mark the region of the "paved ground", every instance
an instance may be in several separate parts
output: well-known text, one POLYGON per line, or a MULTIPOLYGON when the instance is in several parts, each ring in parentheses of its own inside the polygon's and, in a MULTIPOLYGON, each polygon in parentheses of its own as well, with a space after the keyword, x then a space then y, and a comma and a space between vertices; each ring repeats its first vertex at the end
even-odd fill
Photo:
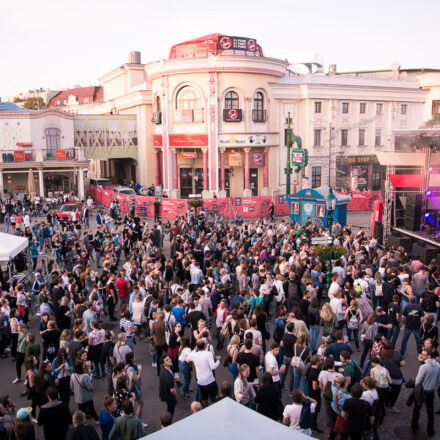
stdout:
MULTIPOLYGON (((158 380, 155 369, 151 365, 150 345, 142 341, 136 345, 136 355, 138 360, 144 367, 142 374, 142 388, 145 404, 143 415, 143 421, 149 425, 145 432, 148 434, 159 429, 159 413, 165 409, 165 404, 159 400, 158 380)), ((407 389, 403 387, 397 406, 401 409, 401 414, 388 414, 379 432, 382 439, 394 439, 417 438, 411 436, 410 427, 411 409, 405 405, 406 400, 409 393, 407 389), (400 432, 395 431, 400 428, 400 432)), ((9 359, 0 359, 0 394, 10 394, 15 401, 18 407, 28 406, 30 402, 24 398, 18 395, 23 388, 22 384, 13 385, 12 381, 15 377, 15 364, 9 359)), ((404 369, 404 375, 406 379, 414 378, 417 372, 416 349, 415 342, 412 338, 408 344, 407 357, 407 365, 404 369)), ((105 380, 94 380, 95 397, 94 399, 98 414, 101 410, 103 398, 106 388, 105 380)), ((370 221, 370 212, 349 214, 348 221, 351 225, 367 226, 370 221)), ((174 421, 178 421, 189 413, 190 400, 178 402, 174 421)), ((231 375, 228 370, 221 366, 215 371, 218 384, 225 380, 231 380, 231 375)), ((38 317, 33 317, 30 322, 31 331, 38 334, 38 317)), ((426 413, 423 409, 420 424, 422 428, 426 426, 426 413)), ((322 411, 318 420, 321 427, 325 427, 324 414, 322 411)), ((440 438, 440 416, 436 415, 438 438, 440 438)), ((285 404, 289 403, 288 391, 284 391, 283 400, 285 404)), ((113 328, 117 329, 115 323, 106 322, 106 328, 113 328)), ((325 433, 314 437, 322 439, 328 438, 325 433)), ((359 361, 360 353, 355 351, 354 358, 359 361)), ((76 409, 72 398, 71 403, 71 411, 76 409)), ((436 399, 436 409, 439 409, 438 399, 436 399)), ((167 252, 168 244, 166 241, 165 246, 165 252, 167 252)), ((42 431, 38 438, 43 438, 42 431)), ((397 346, 400 347, 400 337, 397 346)))

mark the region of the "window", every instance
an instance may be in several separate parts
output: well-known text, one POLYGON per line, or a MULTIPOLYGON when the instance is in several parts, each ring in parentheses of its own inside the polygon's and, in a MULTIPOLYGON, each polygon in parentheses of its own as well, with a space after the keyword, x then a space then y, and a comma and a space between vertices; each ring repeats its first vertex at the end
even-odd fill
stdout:
POLYGON ((349 103, 347 102, 343 102, 342 105, 342 113, 346 114, 349 113, 349 103))
POLYGON ((253 111, 252 113, 254 122, 266 122, 267 118, 266 116, 266 112, 264 109, 264 96, 262 92, 256 92, 253 98, 253 111))
POLYGON ((321 146, 321 130, 319 129, 315 129, 314 132, 314 146, 316 147, 321 146))
POLYGON ((52 150, 61 148, 60 147, 60 136, 61 130, 57 128, 48 128, 43 132, 45 133, 46 141, 46 148, 52 150))
POLYGON ((226 93, 225 98, 225 109, 229 110, 230 109, 238 109, 239 107, 239 100, 238 95, 235 91, 230 91, 226 93))
POLYGON ((372 177, 372 190, 380 190, 381 188, 382 174, 381 172, 377 170, 373 170, 372 177))
POLYGON ((156 108, 156 112, 160 112, 161 110, 161 102, 159 94, 158 96, 157 94, 155 102, 156 108))
MULTIPOLYGON (((256 92, 253 99, 254 101, 254 110, 263 110, 264 108, 264 98, 262 93, 260 92, 256 92)), ((238 96, 237 98, 237 105, 238 103, 238 96)))
POLYGON ((316 188, 321 186, 321 166, 316 166, 318 167, 312 167, 312 188, 316 188))
POLYGON ((379 115, 383 114, 383 104, 381 103, 376 103, 376 114, 379 115))
POLYGON ((342 129, 341 132, 341 146, 347 146, 348 144, 348 130, 346 129, 342 129))
POLYGON ((433 100, 432 103, 432 115, 434 115, 438 113, 440 113, 440 100, 433 100))
POLYGON ((364 146, 365 144, 365 129, 360 129, 359 132, 359 141, 358 145, 360 146, 364 146))
POLYGON ((376 130, 375 135, 375 146, 381 146, 381 132, 380 130, 376 130))
POLYGON ((182 88, 178 93, 176 99, 176 108, 179 110, 191 110, 200 108, 200 100, 198 95, 196 91, 192 88, 187 86, 182 88))
POLYGON ((400 110, 401 115, 406 115, 407 113, 407 104, 402 104, 401 107, 401 112, 400 110))
POLYGON ((315 113, 321 113, 322 111, 322 103, 320 102, 316 102, 314 103, 315 113))
POLYGON ((366 112, 366 103, 360 103, 359 113, 361 114, 365 114, 366 112))

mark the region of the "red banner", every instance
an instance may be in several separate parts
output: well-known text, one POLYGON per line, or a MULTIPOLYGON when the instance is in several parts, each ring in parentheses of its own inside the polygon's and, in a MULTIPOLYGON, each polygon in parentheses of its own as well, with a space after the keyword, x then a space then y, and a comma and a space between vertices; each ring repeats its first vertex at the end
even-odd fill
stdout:
POLYGON ((161 198, 161 213, 162 219, 171 220, 175 220, 177 216, 186 216, 187 208, 187 201, 180 199, 175 199, 161 198))
POLYGON ((14 151, 14 161, 24 161, 25 159, 25 151, 16 150, 18 151, 14 151))
POLYGON ((372 211, 373 209, 374 201, 379 200, 383 200, 383 192, 379 191, 372 191, 370 192, 352 192, 351 194, 352 198, 351 202, 347 204, 347 211, 372 211))
POLYGON ((141 217, 146 217, 153 218, 154 216, 154 203, 155 197, 137 196, 135 197, 136 203, 135 211, 137 215, 141 217))
POLYGON ((153 135, 153 146, 162 146, 162 135, 153 135))
POLYGON ((275 216, 286 216, 290 215, 289 208, 289 203, 286 201, 283 202, 281 199, 281 196, 275 196, 275 216))
POLYGON ((66 150, 56 150, 55 153, 55 159, 58 160, 66 160, 66 150))
POLYGON ((182 146, 208 146, 208 135, 202 134, 197 135, 169 135, 169 145, 177 147, 182 146))
POLYGON ((217 199, 207 199, 203 201, 203 210, 209 214, 216 214, 222 218, 226 220, 231 218, 230 202, 230 198, 219 198, 217 199))
POLYGON ((232 198, 232 218, 235 218, 238 213, 244 218, 258 218, 269 217, 269 208, 272 201, 272 197, 268 196, 263 196, 259 197, 250 197, 232 198))

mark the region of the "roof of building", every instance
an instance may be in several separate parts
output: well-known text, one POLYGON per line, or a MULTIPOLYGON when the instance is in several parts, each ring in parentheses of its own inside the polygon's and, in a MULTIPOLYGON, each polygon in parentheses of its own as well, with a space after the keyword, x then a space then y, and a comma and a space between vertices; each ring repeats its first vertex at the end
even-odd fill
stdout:
POLYGON ((242 37, 233 37, 218 33, 214 33, 199 37, 173 45, 170 50, 169 59, 195 57, 199 57, 222 54, 233 55, 237 52, 241 55, 245 54, 251 56, 263 56, 263 54, 261 46, 257 44, 255 39, 242 37), (246 51, 246 48, 238 49, 236 46, 234 49, 234 41, 239 41, 249 46, 246 51))
POLYGON ((21 107, 14 103, 8 102, 0 102, 0 112, 8 112, 12 113, 17 112, 29 112, 33 110, 31 110, 21 107))
MULTIPOLYGON (((366 70, 352 71, 336 72, 336 75, 357 74, 379 73, 386 72, 392 72, 392 69, 378 69, 374 70, 366 70)), ((440 69, 430 68, 425 68, 421 67, 423 68, 400 68, 399 71, 402 72, 406 72, 427 73, 440 72, 440 69)))
POLYGON ((79 105, 96 103, 103 102, 103 87, 99 86, 87 86, 89 87, 84 87, 69 89, 64 90, 56 94, 49 102, 48 107, 56 107, 65 106, 68 102, 70 96, 74 96, 79 105), (58 101, 60 102, 58 105, 58 101))

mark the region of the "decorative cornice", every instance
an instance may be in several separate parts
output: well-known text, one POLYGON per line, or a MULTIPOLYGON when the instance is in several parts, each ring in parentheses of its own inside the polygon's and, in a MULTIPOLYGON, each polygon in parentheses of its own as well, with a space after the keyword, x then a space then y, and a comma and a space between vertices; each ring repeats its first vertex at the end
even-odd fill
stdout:
POLYGON ((0 119, 37 119, 43 117, 52 115, 62 117, 66 119, 74 119, 74 114, 54 109, 44 109, 35 111, 27 112, 0 112, 0 119))

